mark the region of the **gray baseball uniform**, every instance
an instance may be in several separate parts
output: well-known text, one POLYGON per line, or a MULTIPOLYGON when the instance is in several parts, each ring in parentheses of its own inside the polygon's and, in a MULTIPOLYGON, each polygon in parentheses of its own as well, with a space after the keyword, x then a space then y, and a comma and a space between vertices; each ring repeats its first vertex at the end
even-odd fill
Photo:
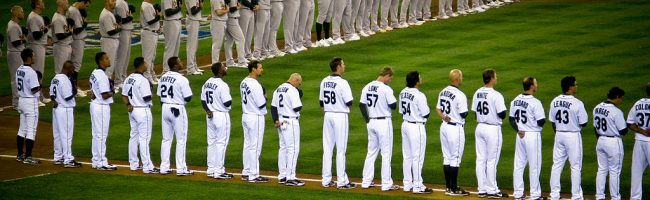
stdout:
POLYGON ((240 17, 240 13, 237 7, 237 0, 230 0, 229 6, 232 12, 228 12, 228 18, 226 26, 226 32, 225 53, 227 66, 231 66, 235 64, 232 55, 232 46, 235 42, 238 58, 239 64, 247 63, 249 61, 245 57, 244 42, 245 44, 244 37, 238 19, 240 17))
POLYGON ((109 79, 112 77, 116 62, 116 58, 119 44, 119 32, 122 30, 116 26, 117 22, 112 12, 104 8, 100 14, 99 22, 100 24, 99 28, 101 36, 100 43, 102 52, 106 52, 109 58, 111 66, 106 69, 105 72, 109 79))
POLYGON ((80 11, 74 6, 70 6, 67 13, 67 17, 73 19, 75 23, 74 24, 74 28, 72 37, 73 39, 71 46, 72 52, 70 59, 73 63, 75 67, 74 71, 79 73, 83 60, 83 55, 85 43, 85 39, 87 35, 85 29, 87 25, 85 22, 85 18, 81 15, 80 11))
POLYGON ((119 35, 119 43, 117 53, 116 62, 112 65, 115 69, 115 86, 122 87, 123 83, 127 76, 127 69, 129 65, 131 50, 131 40, 133 27, 133 17, 128 15, 130 12, 126 0, 117 0, 116 3, 115 14, 121 17, 122 30, 119 35))
POLYGON ((240 11, 239 24, 245 40, 244 46, 245 54, 245 59, 251 59, 252 55, 251 47, 253 38, 253 34, 255 30, 255 14, 253 10, 257 4, 253 4, 252 0, 241 0, 242 5, 242 9, 240 11))
POLYGON ((211 14, 212 18, 210 24, 210 28, 212 39, 212 55, 211 53, 212 63, 219 62, 220 51, 223 44, 224 39, 226 32, 226 22, 228 19, 228 12, 222 15, 218 15, 217 12, 218 10, 222 10, 227 7, 228 7, 224 1, 225 0, 211 0, 210 2, 211 10, 211 14))
POLYGON ((10 77, 11 81, 12 95, 12 105, 14 108, 18 108, 18 102, 19 98, 17 89, 15 86, 16 82, 15 81, 16 71, 23 63, 20 55, 21 51, 25 49, 25 35, 28 33, 23 33, 21 26, 17 23, 13 21, 9 21, 7 28, 7 36, 8 40, 7 51, 7 59, 9 70, 10 77))
POLYGON ((68 25, 67 21, 65 16, 59 13, 55 13, 52 18, 52 27, 54 36, 53 39, 54 44, 53 47, 53 56, 55 71, 58 74, 62 68, 65 61, 69 60, 72 52, 71 46, 72 40, 72 31, 71 26, 73 25, 68 25))
POLYGON ((318 15, 316 21, 316 22, 321 24, 325 22, 329 22, 331 16, 329 16, 330 8, 334 0, 318 0, 318 15))
POLYGON ((152 82, 155 82, 154 61, 156 56, 156 52, 158 37, 159 32, 160 34, 160 16, 158 16, 153 4, 143 1, 141 5, 140 21, 142 28, 141 36, 142 44, 142 55, 148 67, 147 71, 144 74, 147 79, 152 82))
POLYGON ((415 13, 417 9, 418 0, 403 0, 401 6, 400 14, 399 19, 400 24, 415 23, 416 21, 415 17, 415 13), (408 16, 408 21, 407 18, 407 14, 408 16))
POLYGON ((395 28, 399 26, 398 17, 398 8, 399 0, 382 0, 381 5, 381 29, 385 29, 389 27, 395 28), (389 25, 388 18, 389 12, 390 10, 391 22, 389 25))
POLYGON ((361 31, 361 27, 357 26, 358 22, 361 22, 361 16, 360 16, 363 11, 362 7, 363 1, 361 0, 351 0, 351 14, 348 21, 350 22, 350 31, 353 33, 360 31, 361 31))
POLYGON ((439 15, 440 17, 447 16, 451 15, 453 12, 451 5, 452 4, 452 0, 439 0, 439 15))
POLYGON ((181 7, 181 0, 162 0, 162 9, 165 15, 165 19, 163 28, 163 32, 165 41, 165 48, 163 58, 163 73, 169 71, 167 60, 172 57, 178 56, 180 45, 180 33, 182 28, 180 19, 182 18, 181 7))
POLYGON ((266 46, 266 50, 267 54, 271 55, 275 55, 279 53, 280 51, 277 46, 277 32, 278 32, 282 17, 283 11, 284 9, 283 0, 271 0, 270 23, 270 28, 269 35, 266 41, 267 42, 266 46))
POLYGON ((457 10, 458 12, 465 11, 465 12, 469 11, 470 8, 468 4, 468 0, 457 0, 457 10))
POLYGON ((27 40, 29 44, 29 48, 33 50, 34 54, 34 63, 32 64, 32 68, 37 71, 44 73, 44 64, 46 52, 46 47, 48 38, 47 33, 48 28, 44 23, 42 16, 32 11, 29 15, 27 19, 27 26, 29 33, 27 40))
POLYGON ((187 35, 188 33, 187 40, 186 48, 187 58, 187 73, 193 73, 198 71, 198 67, 196 59, 196 53, 198 46, 198 33, 200 24, 201 16, 201 9, 203 6, 203 0, 185 0, 185 4, 188 12, 187 17, 186 25, 187 35))
POLYGON ((284 23, 283 25, 284 31, 285 51, 289 51, 295 49, 297 46, 297 35, 296 24, 300 21, 298 20, 299 12, 300 0, 284 0, 284 9, 283 13, 284 23))
POLYGON ((314 17, 314 0, 303 0, 300 5, 299 16, 297 26, 296 25, 297 31, 297 37, 296 41, 298 46, 311 47, 312 44, 311 39, 311 30, 313 25, 314 17))
POLYGON ((341 27, 343 27, 348 35, 352 29, 349 27, 350 23, 349 19, 351 16, 351 0, 334 0, 333 4, 334 8, 333 12, 334 12, 332 19, 332 38, 335 40, 341 38, 341 27))
POLYGON ((366 12, 368 12, 367 16, 364 20, 364 30, 368 31, 369 30, 375 31, 379 31, 378 20, 379 5, 381 0, 371 0, 367 2, 366 3, 366 12))
POLYGON ((432 0, 420 0, 422 1, 421 6, 422 11, 421 16, 418 16, 418 18, 426 19, 430 19, 432 16, 431 10, 431 6, 432 0))
POLYGON ((267 55, 264 47, 267 42, 268 36, 270 33, 270 20, 271 4, 271 0, 260 0, 259 3, 260 8, 255 14, 255 33, 254 38, 255 42, 254 47, 253 57, 257 58, 261 58, 267 55))

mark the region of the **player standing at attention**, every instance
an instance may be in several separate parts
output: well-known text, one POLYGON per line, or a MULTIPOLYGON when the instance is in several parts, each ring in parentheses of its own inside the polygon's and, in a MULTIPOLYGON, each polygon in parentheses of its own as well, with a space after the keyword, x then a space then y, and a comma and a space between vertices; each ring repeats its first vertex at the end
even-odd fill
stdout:
POLYGON ((650 163, 650 81, 646 86, 646 97, 637 101, 631 109, 628 115, 627 121, 629 129, 635 132, 635 144, 632 157, 631 190, 630 199, 634 200, 638 200, 642 199, 642 181, 643 173, 650 163))
POLYGON ((596 199, 605 199, 605 184, 609 173, 609 180, 610 198, 614 200, 621 199, 619 191, 620 183, 620 176, 624 155, 624 151, 621 136, 625 135, 628 130, 624 114, 617 106, 621 104, 625 93, 620 87, 612 87, 607 94, 607 100, 597 105, 593 111, 593 122, 595 133, 598 139, 596 147, 598 166, 598 170, 596 180, 596 199))
POLYGON ((183 0, 162 0, 162 8, 165 16, 164 21, 163 31, 165 43, 163 58, 163 73, 169 71, 171 66, 169 66, 167 61, 169 61, 171 57, 177 57, 179 52, 181 36, 181 31, 182 27, 181 20, 182 16, 181 7, 183 0))
POLYGON ((176 136, 176 152, 175 156, 176 164, 176 176, 191 176, 195 173, 188 169, 185 160, 188 124, 187 115, 185 108, 185 104, 189 102, 192 98, 192 94, 188 79, 178 72, 184 68, 182 61, 177 57, 170 57, 167 61, 170 70, 161 76, 157 90, 157 94, 160 98, 162 105, 162 136, 160 174, 168 174, 171 172, 169 159, 173 137, 176 136))
MULTIPOLYGON (((32 10, 28 16, 27 21, 27 28, 29 33, 27 39, 29 44, 29 48, 32 49, 34 55, 33 59, 32 68, 43 75, 45 74, 44 68, 46 53, 46 49, 48 45, 52 45, 51 39, 48 35, 49 27, 51 22, 50 18, 40 14, 43 14, 45 7, 44 0, 31 0, 31 4, 32 10)), ((45 106, 45 103, 49 103, 51 100, 47 98, 41 93, 38 97, 40 101, 38 106, 45 106)))
POLYGON ((53 55, 55 74, 60 73, 63 63, 69 60, 71 56, 72 51, 71 47, 73 30, 74 25, 74 21, 70 18, 66 18, 65 14, 69 6, 67 0, 56 0, 57 10, 54 14, 52 18, 52 26, 54 38, 53 39, 53 55))
POLYGON ((465 120, 468 114, 467 99, 466 95, 459 89, 463 80, 463 76, 461 71, 457 69, 452 69, 449 75, 450 85, 441 91, 436 106, 436 111, 438 115, 442 120, 440 131, 441 146, 443 155, 443 169, 445 176, 447 187, 445 194, 451 196, 466 196, 470 194, 459 187, 458 188, 457 180, 459 168, 464 150, 465 138, 464 126, 465 120))
POLYGON ((353 102, 353 96, 349 85, 347 81, 341 77, 344 71, 346 66, 342 58, 335 57, 331 60, 329 65, 332 72, 329 76, 325 77, 320 84, 319 99, 322 113, 324 111, 323 138, 323 148, 322 187, 330 187, 336 185, 332 180, 331 166, 332 164, 332 152, 335 145, 337 149, 336 160, 337 182, 336 184, 338 189, 351 189, 356 187, 356 184, 350 182, 345 170, 346 162, 346 151, 347 147, 349 122, 348 120, 349 110, 353 102))
POLYGON ((234 175, 226 172, 224 166, 226 149, 229 141, 231 127, 231 123, 229 113, 232 103, 229 86, 223 81, 223 77, 227 74, 225 65, 219 62, 211 65, 211 70, 214 76, 208 79, 202 88, 201 97, 201 103, 203 108, 206 112, 207 130, 207 163, 208 167, 207 171, 207 175, 216 179, 232 179, 234 175))
POLYGON ((517 135, 516 140, 513 176, 513 181, 514 195, 515 199, 525 199, 524 188, 524 172, 526 164, 528 164, 529 170, 530 192, 531 199, 545 199, 541 194, 541 187, 539 182, 539 178, 541 167, 542 158, 541 135, 542 128, 546 121, 544 110, 540 101, 533 96, 537 89, 537 83, 536 78, 528 76, 522 81, 524 92, 516 97, 510 104, 510 110, 509 121, 511 126, 515 131, 517 135))
POLYGON ((127 69, 129 65, 130 60, 131 48, 132 32, 134 28, 133 17, 134 12, 135 14, 135 6, 128 4, 126 0, 117 0, 115 8, 114 13, 120 21, 118 22, 121 26, 122 29, 119 34, 119 43, 116 57, 115 70, 115 86, 122 89, 124 80, 127 76, 127 69))
POLYGON ((13 6, 11 9, 11 13, 12 17, 7 26, 7 38, 10 44, 7 45, 7 62, 9 69, 10 79, 12 91, 12 105, 15 110, 18 110, 18 105, 19 97, 16 85, 16 77, 15 77, 18 66, 19 68, 23 63, 20 53, 25 49, 26 39, 28 32, 27 28, 20 26, 20 21, 24 20, 24 12, 22 7, 18 6, 13 6))
POLYGON ((402 145, 403 159, 404 185, 403 189, 406 193, 411 191, 416 194, 425 194, 432 193, 433 190, 425 186, 421 175, 424 162, 426 143, 426 129, 425 125, 430 113, 430 109, 427 104, 427 97, 419 89, 422 83, 422 79, 416 70, 407 74, 406 79, 406 87, 400 92, 399 97, 400 101, 399 103, 400 107, 399 112, 403 115, 402 132, 402 145))
POLYGON ((66 61, 63 65, 61 71, 52 79, 50 87, 50 96, 54 102, 52 114, 53 135, 54 147, 54 164, 62 164, 66 168, 74 168, 81 167, 81 163, 76 162, 72 153, 72 142, 74 126, 74 108, 76 105, 75 97, 77 92, 69 78, 74 74, 74 64, 70 61, 66 61))
POLYGON ((153 86, 143 74, 147 70, 148 66, 143 57, 138 57, 134 59, 135 71, 130 75, 126 79, 122 93, 122 99, 126 105, 129 113, 129 118, 131 129, 129 143, 129 155, 130 169, 134 171, 141 168, 145 174, 161 172, 153 164, 150 157, 150 150, 149 145, 151 138, 153 116, 152 118, 151 108, 153 104, 152 99, 152 91, 153 86), (142 166, 139 165, 138 152, 138 146, 142 162, 142 166))
POLYGON ((255 12, 254 27, 254 42, 255 40, 253 52, 252 59, 264 60, 267 54, 264 46, 268 43, 267 40, 270 33, 270 20, 271 4, 271 0, 259 0, 259 9, 255 12))
POLYGON ((284 184, 288 186, 303 186, 305 183, 297 179, 296 172, 297 161, 300 147, 300 126, 299 121, 302 104, 301 100, 302 92, 299 87, 303 84, 301 75, 297 73, 293 73, 287 82, 281 84, 273 93, 271 113, 274 122, 274 126, 279 132, 279 140, 280 145, 278 159, 279 176, 278 177, 280 184, 284 184))
POLYGON ((22 162, 26 164, 40 164, 39 160, 32 158, 32 150, 34 145, 38 121, 39 112, 38 107, 38 99, 40 95, 41 86, 37 71, 36 71, 31 67, 34 62, 34 53, 31 49, 27 48, 20 53, 23 64, 16 71, 15 79, 16 87, 19 96, 18 109, 20 116, 20 124, 17 136, 17 145, 18 153, 16 159, 18 162, 22 162), (25 145, 25 151, 23 155, 23 145, 25 145))
POLYGON ((73 34, 72 36, 73 40, 71 44, 72 51, 70 59, 73 63, 75 67, 73 75, 71 78, 73 86, 77 91, 77 97, 83 97, 87 96, 86 92, 77 87, 78 73, 80 71, 83 60, 83 57, 85 45, 85 39, 87 35, 85 30, 88 25, 86 21, 87 13, 86 9, 90 4, 90 0, 77 0, 68 8, 67 17, 72 19, 74 21, 73 28, 73 34))
POLYGON ((562 94, 556 97, 551 103, 548 117, 553 127, 555 134, 555 138, 553 154, 553 163, 550 181, 551 190, 550 195, 551 199, 556 200, 560 199, 560 179, 563 167, 568 158, 571 170, 572 199, 583 199, 583 194, 581 186, 581 175, 583 150, 582 146, 581 129, 587 125, 588 117, 583 102, 578 99, 574 96, 578 89, 576 78, 572 76, 566 76, 561 81, 562 94))
POLYGON ((202 20, 202 16, 201 11, 203 7, 204 0, 185 0, 185 3, 187 11, 187 18, 186 22, 187 38, 186 48, 187 56, 187 71, 186 69, 188 75, 202 75, 203 70, 199 69, 197 63, 196 54, 198 46, 198 37, 200 22, 202 20))
POLYGON ((106 156, 106 141, 108 136, 111 113, 111 108, 110 106, 113 102, 113 97, 114 93, 112 89, 109 77, 106 74, 105 70, 111 66, 111 61, 106 52, 98 52, 95 57, 95 61, 98 66, 95 70, 93 70, 89 79, 89 83, 92 93, 90 107, 89 109, 91 117, 92 131, 92 167, 98 170, 117 170, 116 166, 108 164, 106 156))
POLYGON ((99 22, 99 31, 101 36, 100 43, 101 47, 101 51, 108 55, 109 59, 110 65, 105 71, 109 79, 112 78, 117 58, 116 59, 119 45, 119 33, 122 31, 121 26, 121 19, 117 20, 116 16, 119 17, 119 16, 112 13, 116 5, 115 0, 106 0, 104 8, 100 13, 99 22))
POLYGON ((375 161, 380 150, 382 157, 381 178, 382 191, 398 190, 399 186, 393 184, 391 176, 391 165, 393 141, 393 129, 391 117, 391 110, 397 109, 397 103, 392 89, 388 84, 393 80, 394 70, 390 67, 383 67, 377 79, 367 84, 362 90, 359 107, 364 118, 368 132, 368 149, 363 170, 363 177, 362 188, 368 188, 373 184, 375 161))
POLYGON ((473 96, 473 100, 471 110, 475 112, 478 124, 475 131, 476 153, 476 171, 478 186, 478 196, 481 198, 489 197, 490 198, 508 198, 507 194, 500 191, 497 185, 496 172, 502 146, 502 138, 501 127, 502 121, 506 116, 506 108, 503 96, 493 88, 497 82, 497 76, 495 70, 491 69, 486 69, 483 73, 483 81, 485 86, 478 89, 473 96))
POLYGON ((240 90, 242 105, 242 123, 244 134, 243 162, 244 166, 241 179, 252 183, 263 182, 268 182, 268 178, 260 176, 259 171, 259 157, 262 150, 265 122, 264 117, 267 112, 266 107, 267 103, 266 98, 266 93, 265 88, 261 85, 257 79, 263 74, 263 67, 261 63, 257 61, 251 61, 248 66, 249 75, 240 82, 240 90))

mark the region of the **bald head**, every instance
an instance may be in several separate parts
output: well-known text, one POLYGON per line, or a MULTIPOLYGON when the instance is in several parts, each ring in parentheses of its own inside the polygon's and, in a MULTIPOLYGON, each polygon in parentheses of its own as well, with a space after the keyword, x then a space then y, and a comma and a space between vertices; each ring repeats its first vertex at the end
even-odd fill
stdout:
POLYGON ((69 7, 68 0, 56 0, 57 10, 59 12, 63 12, 64 15, 68 8, 69 7))
POLYGON ((298 73, 292 73, 289 78, 288 81, 289 83, 295 87, 297 87, 301 86, 302 82, 302 78, 300 74, 298 73))
POLYGON ((450 83, 455 86, 460 86, 462 83, 463 78, 462 71, 458 69, 455 69, 451 70, 449 75, 450 83))

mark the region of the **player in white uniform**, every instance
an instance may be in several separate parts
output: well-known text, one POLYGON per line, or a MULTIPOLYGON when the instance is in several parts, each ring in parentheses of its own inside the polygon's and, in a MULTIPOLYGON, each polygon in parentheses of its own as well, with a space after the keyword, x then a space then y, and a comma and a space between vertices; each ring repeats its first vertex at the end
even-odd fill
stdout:
POLYGON ((15 79, 16 88, 19 96, 18 109, 20 116, 20 124, 17 136, 17 143, 18 153, 16 159, 18 162, 22 162, 26 164, 39 164, 40 161, 32 158, 32 150, 34 145, 39 114, 38 105, 38 99, 40 95, 41 86, 39 78, 36 71, 32 69, 32 65, 34 62, 34 52, 28 48, 21 51, 21 57, 24 64, 19 67, 16 72, 15 79), (25 151, 23 155, 23 145, 25 145, 25 151))
POLYGON ((555 133, 555 137, 553 155, 553 163, 550 181, 551 190, 550 195, 551 199, 556 200, 560 198, 560 192, 561 188, 560 181, 562 170, 567 159, 569 160, 571 170, 572 200, 583 199, 583 194, 581 186, 581 175, 583 150, 582 146, 581 129, 587 125, 588 120, 588 116, 582 101, 573 96, 577 91, 577 87, 576 78, 572 76, 566 76, 561 81, 562 94, 553 99, 550 105, 549 114, 548 118, 551 123, 555 133))
POLYGON ((54 160, 55 164, 63 164, 65 168, 74 168, 81 167, 81 164, 75 161, 72 152, 72 142, 74 126, 74 108, 76 105, 75 97, 77 92, 72 83, 71 79, 74 72, 74 64, 70 61, 66 61, 63 65, 61 71, 52 80, 50 86, 50 95, 54 103, 52 114, 53 135, 54 149, 54 160))
POLYGON ((198 37, 200 22, 202 20, 202 16, 201 11, 203 7, 203 0, 185 0, 185 2, 187 13, 186 27, 187 33, 187 41, 186 45, 187 59, 187 71, 188 75, 202 75, 203 70, 199 69, 197 64, 196 53, 198 46, 198 37))
POLYGON ((271 113, 274 123, 274 127, 279 131, 279 146, 278 163, 279 173, 278 178, 280 184, 284 184, 288 186, 303 186, 305 183, 297 179, 296 174, 296 169, 300 145, 300 126, 299 121, 302 104, 301 100, 302 96, 302 92, 299 87, 303 84, 301 75, 297 73, 293 73, 287 82, 281 84, 273 93, 271 113))
POLYGON ((92 93, 90 107, 89 109, 91 118, 92 130, 92 167, 98 170, 117 170, 117 167, 109 164, 106 157, 106 141, 108 137, 110 119, 111 115, 111 110, 110 106, 113 102, 113 93, 109 77, 106 74, 105 70, 111 66, 111 62, 106 52, 98 52, 95 57, 95 61, 98 66, 95 70, 93 70, 89 79, 89 83, 92 93))
POLYGON ((457 180, 459 168, 464 150, 465 138, 464 126, 465 120, 468 114, 467 97, 459 88, 463 80, 463 76, 461 71, 457 69, 452 69, 449 74, 450 84, 439 93, 436 105, 436 112, 442 120, 440 127, 440 136, 443 159, 443 169, 446 181, 446 189, 445 194, 452 196, 466 196, 470 194, 458 186, 457 180))
POLYGON ((134 72, 126 78, 122 93, 122 99, 127 107, 129 114, 130 127, 131 127, 129 142, 129 156, 130 170, 134 171, 141 168, 144 173, 160 173, 159 169, 155 168, 151 160, 149 144, 151 139, 153 117, 151 112, 152 102, 152 85, 143 73, 147 70, 148 66, 143 57, 138 57, 134 59, 134 72), (142 163, 140 167, 140 159, 138 159, 138 147, 142 163))
POLYGON ((162 9, 165 15, 164 20, 163 32, 164 36, 165 44, 165 48, 163 56, 163 72, 166 72, 170 70, 170 66, 168 66, 168 60, 172 57, 177 57, 179 53, 180 44, 181 36, 181 31, 182 27, 181 22, 182 15, 181 8, 183 0, 162 0, 162 9))
POLYGON ((475 131, 476 155, 476 173, 478 185, 478 196, 482 198, 486 197, 493 198, 507 198, 508 195, 500 191, 497 185, 496 172, 502 146, 502 138, 501 127, 502 121, 506 116, 506 108, 503 96, 493 88, 497 82, 496 72, 491 69, 486 69, 483 73, 483 81, 485 86, 477 90, 473 96, 471 110, 476 113, 477 120, 478 124, 475 131))
POLYGON ((121 27, 121 20, 116 19, 116 16, 112 12, 115 8, 116 5, 115 0, 106 0, 104 9, 101 11, 99 19, 99 30, 101 37, 100 41, 101 51, 106 53, 109 57, 110 62, 111 66, 106 69, 106 74, 108 78, 112 78, 115 67, 119 43, 119 34, 122 30, 121 27))
POLYGON ((422 79, 417 71, 413 71, 406 75, 406 87, 399 93, 399 111, 403 117, 403 122, 401 126, 402 134, 403 170, 404 175, 403 184, 404 182, 403 191, 408 192, 412 192, 417 194, 432 193, 432 189, 428 188, 423 184, 423 180, 421 174, 424 161, 426 146, 426 129, 425 125, 430 114, 430 109, 427 104, 427 98, 419 89, 422 83, 422 79))
POLYGON ((159 4, 152 4, 153 0, 144 0, 141 5, 140 22, 142 29, 141 35, 142 45, 142 54, 148 67, 147 71, 144 74, 147 79, 154 84, 157 84, 157 80, 156 75, 154 69, 154 61, 156 56, 156 52, 158 40, 158 35, 161 33, 160 28, 160 21, 162 17, 161 9, 159 4))
POLYGON ((396 190, 400 187, 393 184, 391 169, 391 165, 393 141, 393 129, 391 117, 391 110, 397 109, 397 102, 392 89, 388 84, 392 81, 394 72, 391 67, 383 67, 377 79, 367 84, 362 90, 360 101, 360 109, 365 121, 368 132, 368 149, 363 170, 363 177, 362 188, 369 188, 372 184, 374 176, 375 161, 380 150, 382 156, 381 179, 381 185, 382 191, 396 190))
POLYGON ((345 170, 346 162, 346 153, 348 137, 349 125, 348 117, 350 108, 353 102, 353 96, 348 82, 340 76, 344 72, 346 66, 342 58, 335 57, 331 60, 329 64, 332 74, 326 77, 321 81, 320 86, 319 99, 322 112, 324 112, 323 137, 323 148, 322 187, 330 187, 336 185, 332 180, 331 165, 332 167, 332 152, 335 145, 337 149, 336 160, 337 189, 351 189, 357 186, 349 180, 345 170))
POLYGON ((622 199, 619 192, 620 182, 620 176, 624 154, 624 150, 621 136, 625 135, 628 130, 624 114, 617 106, 621 104, 625 92, 618 87, 614 87, 608 92, 606 101, 598 104, 593 111, 593 124, 598 140, 596 147, 598 166, 598 170, 596 178, 596 199, 605 199, 605 184, 609 173, 609 179, 610 199, 615 200, 622 199))
POLYGON ((627 121, 629 129, 635 132, 635 144, 632 157, 631 190, 630 195, 630 199, 635 200, 641 200, 642 198, 643 173, 650 163, 650 81, 646 86, 646 97, 641 99, 635 103, 628 114, 627 121))
POLYGON ((226 172, 224 166, 226 149, 229 141, 231 126, 229 111, 231 110, 232 100, 229 87, 222 79, 227 74, 225 65, 219 62, 212 64, 211 70, 214 76, 208 79, 202 87, 201 96, 201 103, 203 108, 206 112, 207 132, 207 163, 208 167, 207 172, 208 177, 212 177, 218 179, 232 179, 234 175, 226 172))
POLYGON ((170 165, 170 154, 172 142, 175 133, 176 139, 176 152, 175 156, 176 166, 176 176, 191 176, 194 172, 187 167, 185 159, 188 125, 187 114, 185 108, 185 104, 189 102, 192 98, 193 93, 190 87, 188 79, 178 72, 184 68, 182 61, 177 57, 172 57, 167 60, 169 71, 162 75, 159 81, 157 89, 157 94, 160 98, 162 105, 162 133, 163 137, 161 147, 161 155, 160 174, 171 174, 170 165))
POLYGON ((56 0, 57 10, 54 14, 52 18, 53 40, 53 55, 55 74, 61 73, 60 72, 64 62, 70 60, 72 49, 71 47, 73 30, 74 26, 74 20, 68 19, 65 15, 69 6, 67 0, 56 0))
POLYGON ((266 93, 264 88, 257 79, 263 74, 263 65, 257 61, 251 61, 248 66, 249 75, 240 82, 240 90, 242 105, 242 125, 244 133, 243 160, 242 180, 255 183, 256 182, 268 182, 267 178, 260 176, 259 169, 259 159, 262 149, 265 121, 263 116, 267 113, 266 106, 266 93))
POLYGON ((7 46, 7 62, 9 69, 11 89, 12 89, 12 106, 17 110, 18 106, 18 102, 19 98, 18 93, 16 86, 15 77, 17 68, 23 64, 20 54, 25 49, 26 39, 28 32, 27 28, 20 26, 20 21, 24 20, 24 12, 21 6, 13 6, 11 9, 12 18, 7 25, 7 38, 9 43, 7 46))
POLYGON ((529 168, 530 194, 530 199, 547 199, 541 196, 541 188, 539 180, 542 158, 542 146, 541 134, 542 128, 546 121, 544 110, 542 103, 532 95, 537 91, 537 80, 533 77, 526 77, 523 81, 523 93, 518 95, 510 104, 509 121, 511 126, 516 132, 516 140, 514 164, 513 175, 513 181, 514 195, 515 199, 525 199, 524 188, 524 171, 527 163, 529 168))

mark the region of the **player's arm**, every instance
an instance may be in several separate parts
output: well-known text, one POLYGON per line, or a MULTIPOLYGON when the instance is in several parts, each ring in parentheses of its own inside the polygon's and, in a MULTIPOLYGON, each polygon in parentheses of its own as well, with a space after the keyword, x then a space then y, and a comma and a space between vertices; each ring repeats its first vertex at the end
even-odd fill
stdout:
POLYGON ((188 80, 185 78, 183 81, 181 93, 182 94, 184 95, 184 101, 187 103, 191 101, 193 94, 188 80))
POLYGON ((495 102, 495 107, 498 113, 497 114, 500 119, 505 119, 506 115, 507 115, 506 113, 507 109, 504 102, 503 96, 500 93, 496 98, 494 104, 495 102))
MULTIPOLYGON (((12 46, 17 47, 21 45, 26 43, 26 42, 23 36, 22 38, 20 32, 19 34, 19 29, 14 29, 12 30, 13 32, 9 34, 8 35, 8 40, 11 42, 12 46)), ((22 29, 23 33, 27 33, 29 31, 24 27, 20 29, 22 29)))
POLYGON ((30 80, 30 85, 31 85, 35 86, 30 89, 33 95, 34 94, 38 93, 41 89, 41 86, 40 81, 42 78, 42 73, 38 71, 33 71, 36 73, 32 77, 37 77, 37 79, 33 79, 33 78, 30 80))
POLYGON ((581 127, 583 128, 587 126, 588 120, 588 115, 585 109, 583 103, 582 105, 582 102, 578 108, 579 108, 577 115, 578 113, 578 119, 580 126, 581 127))
POLYGON ((162 2, 167 2, 169 3, 164 3, 164 7, 168 7, 164 10, 165 12, 165 16, 167 17, 171 17, 171 16, 176 14, 180 12, 181 10, 181 8, 180 7, 174 8, 173 9, 171 5, 171 0, 167 0, 169 1, 164 1, 162 2))
POLYGON ((451 120, 450 117, 444 114, 441 109, 442 108, 440 103, 440 98, 438 98, 438 101, 436 105, 436 112, 438 116, 443 120, 441 121, 448 122, 451 120))
POLYGON ((341 98, 345 101, 345 105, 348 107, 351 107, 353 103, 353 98, 350 86, 348 82, 344 80, 345 82, 344 87, 342 87, 342 92, 343 98, 341 98))
POLYGON ((364 103, 360 103, 359 106, 362 116, 363 117, 365 122, 368 123, 369 123, 369 118, 368 114, 367 105, 364 103))
POLYGON ((639 133, 645 136, 650 136, 650 132, 647 130, 640 127, 635 123, 628 123, 628 129, 633 131, 637 133, 639 133))
POLYGON ((239 0, 240 3, 245 6, 252 10, 254 9, 254 6, 252 2, 248 0, 239 0))
MULTIPOLYGON (((192 6, 189 9, 189 13, 190 11, 191 15, 195 15, 200 12, 202 8, 201 5, 201 4, 190 5, 189 2, 186 2, 187 7, 188 6, 192 6)), ((198 1, 200 0, 196 0, 198 1)))
POLYGON ((103 19, 100 18, 101 23, 105 30, 109 30, 107 32, 108 35, 113 36, 121 32, 121 28, 119 27, 115 27, 114 24, 110 23, 111 22, 105 19, 107 18, 103 19))
POLYGON ((73 34, 64 30, 64 24, 60 24, 62 23, 58 20, 54 22, 54 34, 57 39, 60 40, 66 39, 66 38, 71 36, 73 34))
POLYGON ((423 98, 420 100, 418 100, 418 105, 417 105, 419 110, 422 115, 423 118, 428 119, 430 115, 430 109, 427 104, 427 100, 426 96, 422 95, 423 98))
POLYGON ((124 96, 123 94, 122 99, 123 101, 128 110, 128 112, 132 112, 133 108, 131 104, 130 103, 128 96, 124 96))
POLYGON ((619 132, 619 135, 623 136, 627 134, 628 130, 628 127, 625 121, 623 112, 619 112, 621 113, 614 116, 615 120, 615 124, 619 132))
POLYGON ((106 76, 105 78, 101 78, 97 80, 101 81, 99 84, 101 95, 104 100, 112 97, 115 94, 112 92, 112 88, 111 86, 110 81, 106 76))
MULTIPOLYGON (((123 24, 129 23, 133 21, 134 18, 130 15, 128 13, 129 11, 128 4, 126 8, 123 6, 119 6, 119 15, 121 18, 120 23, 123 24)), ((121 5, 123 5, 122 3, 121 5)), ((117 7, 116 9, 118 9, 117 7)))

